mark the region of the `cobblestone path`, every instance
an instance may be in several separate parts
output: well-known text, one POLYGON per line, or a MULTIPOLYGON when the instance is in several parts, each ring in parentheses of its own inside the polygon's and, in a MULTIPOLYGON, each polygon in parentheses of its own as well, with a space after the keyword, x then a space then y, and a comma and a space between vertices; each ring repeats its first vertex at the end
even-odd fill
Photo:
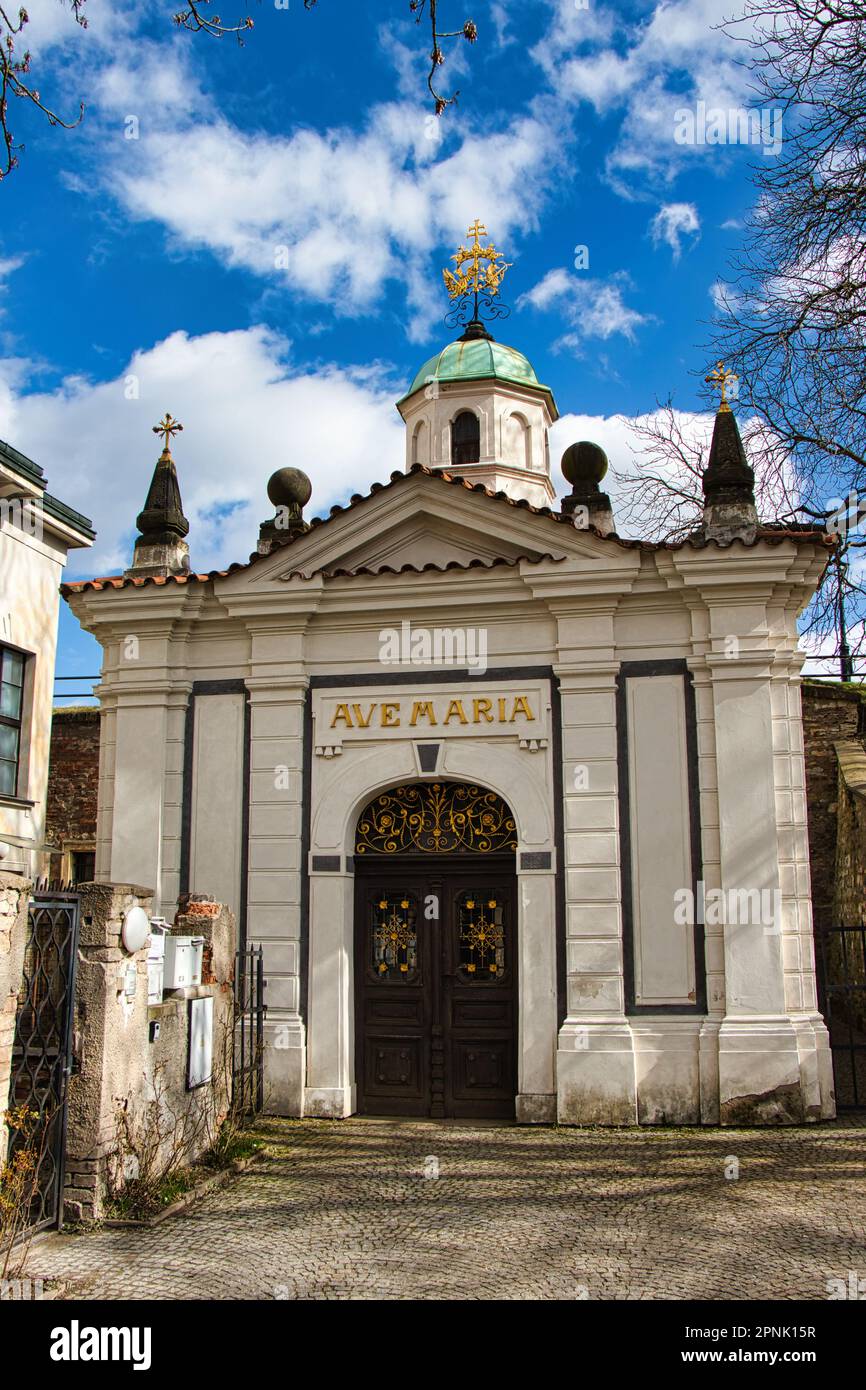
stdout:
POLYGON ((29 1274, 70 1280, 69 1297, 111 1299, 486 1299, 827 1299, 826 1280, 866 1274, 866 1125, 755 1131, 591 1131, 351 1120, 344 1122, 265 1120, 266 1156, 226 1187, 154 1228, 41 1236, 30 1251, 29 1274))

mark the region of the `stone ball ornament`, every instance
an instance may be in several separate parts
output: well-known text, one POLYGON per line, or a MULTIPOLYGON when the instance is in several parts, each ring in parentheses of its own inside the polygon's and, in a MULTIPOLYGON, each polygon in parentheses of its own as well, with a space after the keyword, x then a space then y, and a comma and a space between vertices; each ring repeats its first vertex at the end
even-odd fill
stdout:
POLYGON ((121 932, 121 942, 126 951, 133 954, 141 949, 146 943, 151 933, 150 919, 145 911, 139 905, 135 905, 125 912, 121 932))
POLYGON ((274 507, 302 508, 309 502, 312 492, 312 485, 310 479, 302 470, 292 467, 284 467, 274 472, 267 483, 267 495, 274 507))
POLYGON ((564 452, 561 462, 561 470, 565 478, 575 489, 583 485, 598 485, 606 475, 608 468, 608 459, 606 453, 598 444, 588 441, 579 441, 569 446, 564 452))

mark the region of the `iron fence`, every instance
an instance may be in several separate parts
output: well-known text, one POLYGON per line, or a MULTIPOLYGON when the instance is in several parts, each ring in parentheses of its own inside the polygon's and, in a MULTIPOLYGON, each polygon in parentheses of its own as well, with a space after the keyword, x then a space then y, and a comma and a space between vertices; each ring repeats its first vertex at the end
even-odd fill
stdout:
POLYGON ((852 927, 835 927, 823 930, 817 937, 819 1004, 829 1031, 833 1062, 837 1110, 843 1111, 866 1107, 866 925, 852 927))
POLYGON ((79 897, 74 893, 39 887, 30 901, 28 916, 28 933, 13 1049, 9 1107, 21 1117, 21 1124, 10 1132, 9 1159, 32 1165, 32 1176, 27 1185, 28 1210, 22 1214, 22 1228, 31 1231, 60 1224, 62 1209, 67 1091, 71 1065, 72 1028, 79 919, 79 897))
POLYGON ((264 1022, 266 1011, 264 1000, 263 947, 250 945, 237 953, 235 959, 235 994, 234 999, 235 1019, 232 1082, 232 1102, 235 1113, 240 1117, 254 1119, 264 1109, 264 1022))

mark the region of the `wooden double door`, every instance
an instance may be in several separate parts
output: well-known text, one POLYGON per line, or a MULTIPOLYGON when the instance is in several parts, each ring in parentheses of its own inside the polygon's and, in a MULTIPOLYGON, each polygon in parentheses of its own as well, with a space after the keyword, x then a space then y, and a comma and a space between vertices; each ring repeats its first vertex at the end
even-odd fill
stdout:
POLYGON ((408 858, 383 864, 356 860, 356 1067, 359 1112, 368 1114, 469 1118, 513 1118, 517 1083, 517 978, 514 855, 477 862, 418 863, 408 858))

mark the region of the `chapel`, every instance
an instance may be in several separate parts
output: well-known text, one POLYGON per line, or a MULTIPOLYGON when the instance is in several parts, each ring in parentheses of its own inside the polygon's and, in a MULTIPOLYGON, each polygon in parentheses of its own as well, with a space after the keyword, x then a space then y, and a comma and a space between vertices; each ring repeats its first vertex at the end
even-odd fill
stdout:
POLYGON ((558 501, 548 440, 558 406, 524 354, 496 340, 503 261, 477 222, 446 276, 458 336, 423 364, 397 405, 407 431, 405 468, 319 517, 306 515, 316 480, 287 465, 268 482, 269 506, 248 560, 208 574, 193 570, 172 441, 178 424, 166 415, 163 448, 140 516, 132 564, 126 573, 62 586, 73 612, 103 647, 96 879, 153 886, 158 912, 169 918, 181 894, 209 893, 236 912, 241 940, 263 944, 267 982, 266 1075, 269 1108, 284 1115, 338 1118, 359 1114, 591 1125, 797 1123, 835 1113, 828 1034, 817 1006, 806 822, 797 622, 827 564, 829 540, 817 529, 759 520, 750 469, 719 368, 721 399, 703 483, 704 515, 692 534, 677 543, 623 538, 604 484, 608 461, 596 443, 575 440, 560 462, 568 492, 558 501))

